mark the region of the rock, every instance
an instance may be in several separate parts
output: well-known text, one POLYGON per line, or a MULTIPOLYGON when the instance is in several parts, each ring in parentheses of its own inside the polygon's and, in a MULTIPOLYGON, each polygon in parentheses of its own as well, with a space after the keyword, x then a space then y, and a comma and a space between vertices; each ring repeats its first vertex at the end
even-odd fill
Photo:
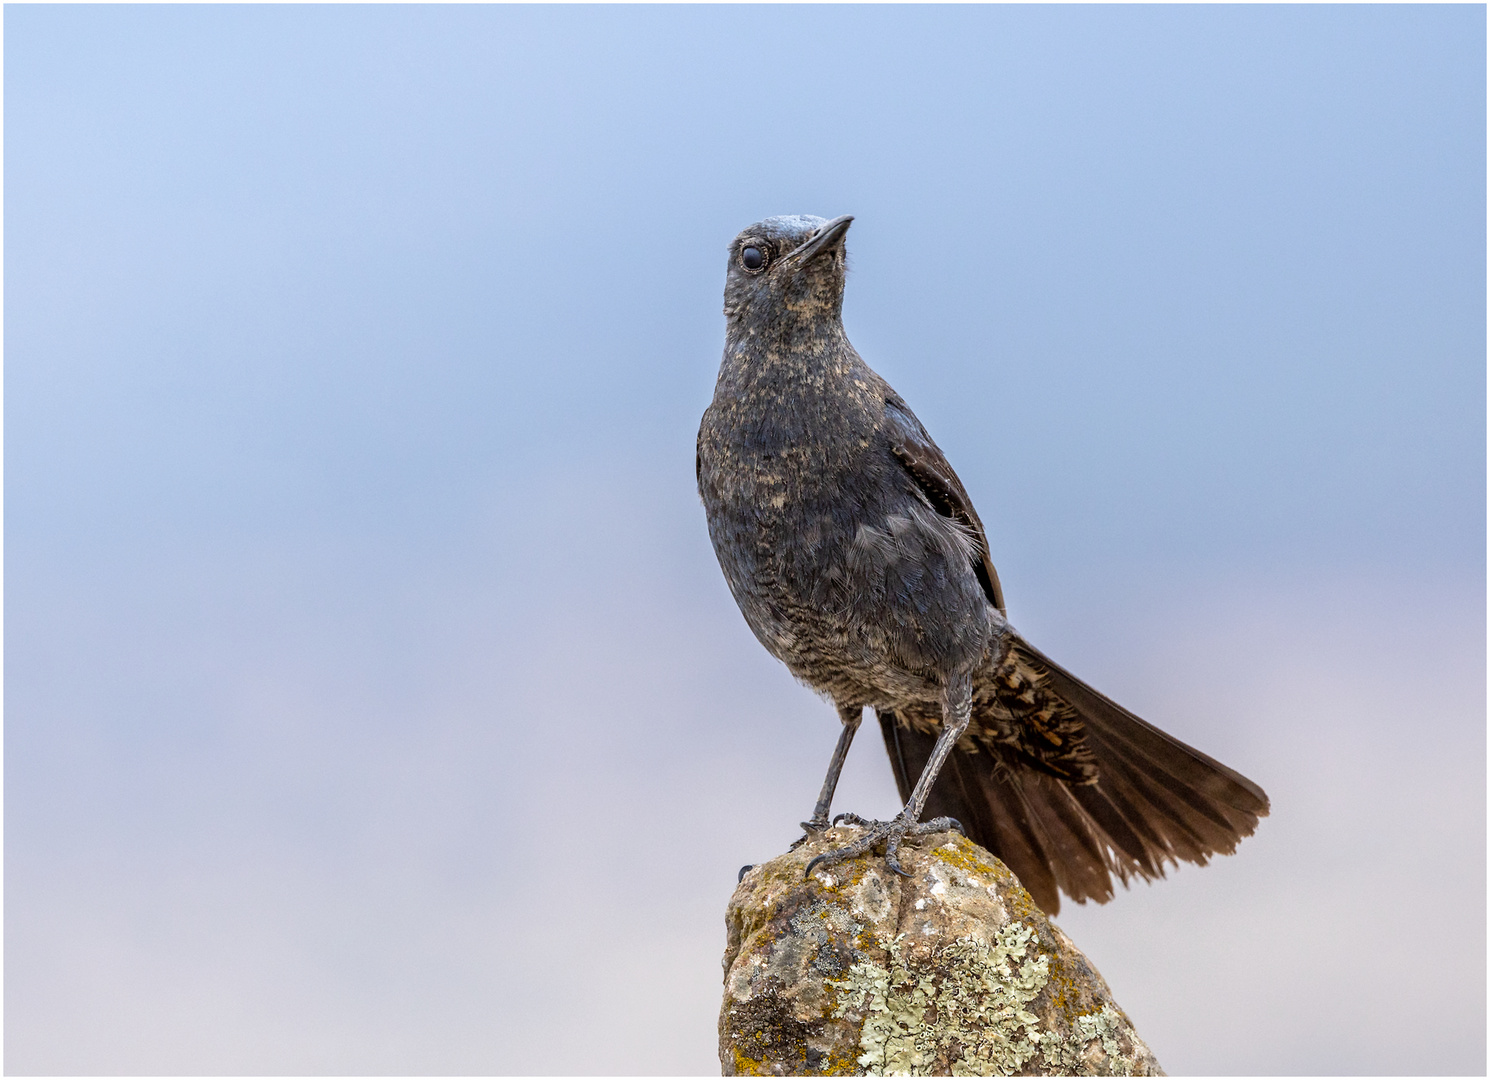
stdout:
POLYGON ((724 1000, 720 1017, 720 1052, 724 1075, 1163 1075, 1154 1057, 1115 1002, 1102 977, 997 858, 953 831, 924 837, 900 849, 906 879, 889 872, 880 856, 864 857, 803 877, 812 857, 851 841, 857 829, 837 827, 746 873, 729 903, 724 1000))

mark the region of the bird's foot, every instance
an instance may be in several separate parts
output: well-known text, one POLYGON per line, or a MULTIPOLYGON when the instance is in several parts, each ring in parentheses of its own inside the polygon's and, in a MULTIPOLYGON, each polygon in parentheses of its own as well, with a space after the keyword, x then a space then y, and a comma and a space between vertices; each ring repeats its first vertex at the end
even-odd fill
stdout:
POLYGON ((850 813, 836 815, 834 824, 845 822, 865 829, 864 834, 850 844, 832 850, 816 857, 807 864, 804 876, 809 876, 817 866, 829 867, 865 854, 880 844, 884 844, 886 864, 891 871, 902 876, 911 876, 900 866, 897 856, 899 845, 905 838, 925 835, 955 829, 961 834, 964 830, 954 818, 943 817, 924 822, 915 822, 903 811, 890 821, 869 820, 850 813))

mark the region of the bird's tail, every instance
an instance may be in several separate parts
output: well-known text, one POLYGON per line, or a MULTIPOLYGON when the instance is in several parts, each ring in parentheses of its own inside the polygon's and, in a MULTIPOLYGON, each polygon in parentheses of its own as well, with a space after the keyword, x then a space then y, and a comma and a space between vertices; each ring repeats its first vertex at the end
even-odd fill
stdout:
MULTIPOLYGON (((1075 900, 1105 902, 1113 896, 1113 875, 1126 883, 1130 877, 1162 878, 1165 863, 1205 863, 1212 854, 1229 854, 1269 811, 1269 801, 1260 787, 1233 770, 1154 727, 1074 677, 1017 637, 1013 643, 1023 676, 1035 678, 1038 691, 1079 718, 1081 735, 1096 767, 1095 782, 1077 782, 1031 767, 1027 755, 1010 752, 999 741, 965 737, 948 757, 930 793, 923 817, 950 816, 960 820, 972 840, 999 856, 1049 915, 1058 912, 1060 891, 1075 900)), ((907 800, 936 742, 937 730, 893 712, 881 712, 879 720, 902 800, 907 800)), ((1009 725, 1008 716, 982 724, 983 731, 1009 725)), ((980 728, 977 707, 971 729, 980 728)))

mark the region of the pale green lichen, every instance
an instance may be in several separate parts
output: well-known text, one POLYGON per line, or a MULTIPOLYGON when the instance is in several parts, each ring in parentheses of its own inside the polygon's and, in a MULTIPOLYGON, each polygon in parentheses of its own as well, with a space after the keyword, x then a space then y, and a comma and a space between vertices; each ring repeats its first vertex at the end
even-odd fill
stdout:
POLYGON ((872 1075, 931 1075, 940 1056, 950 1060, 952 1075, 1011 1075, 1036 1054, 1041 1037, 1038 1018, 1024 1007, 1038 995, 1048 979, 1048 956, 1028 957, 1032 928, 1021 922, 1011 922, 999 931, 991 947, 967 937, 934 949, 908 966, 901 945, 904 934, 888 943, 889 968, 866 960, 852 965, 847 979, 829 984, 843 992, 834 1015, 840 1018, 850 1009, 864 1013, 859 1064, 872 1075), (935 1024, 926 1023, 928 1010, 934 1013, 935 1024))
POLYGON ((1118 1037, 1126 1026, 1122 1017, 1107 1003, 1098 1012, 1076 1017, 1071 1034, 1063 1041, 1047 1033, 1041 1045, 1042 1059, 1053 1073, 1069 1075, 1098 1075, 1132 1076, 1139 1063, 1135 1057, 1123 1053, 1118 1037), (1088 1048, 1099 1039, 1105 1058, 1095 1063, 1088 1054, 1088 1048))

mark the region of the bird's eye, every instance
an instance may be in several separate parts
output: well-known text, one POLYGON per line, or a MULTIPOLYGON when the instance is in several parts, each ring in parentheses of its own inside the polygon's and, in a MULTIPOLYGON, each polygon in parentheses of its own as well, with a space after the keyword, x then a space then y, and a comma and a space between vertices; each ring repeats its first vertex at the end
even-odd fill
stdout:
POLYGON ((760 247, 751 245, 745 247, 741 252, 741 263, 748 271, 758 271, 763 268, 767 260, 766 252, 760 247))

